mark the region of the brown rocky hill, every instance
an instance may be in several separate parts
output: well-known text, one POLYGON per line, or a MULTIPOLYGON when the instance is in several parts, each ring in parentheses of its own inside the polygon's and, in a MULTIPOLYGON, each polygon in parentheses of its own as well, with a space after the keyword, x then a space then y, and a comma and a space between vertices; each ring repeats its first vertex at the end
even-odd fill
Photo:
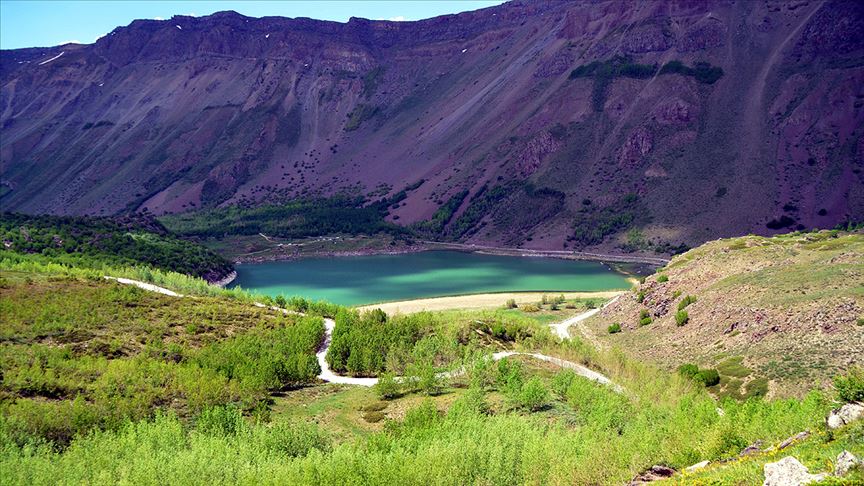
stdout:
POLYGON ((829 385, 831 377, 856 365, 864 365, 864 261, 864 233, 821 232, 793 233, 767 238, 754 235, 713 241, 675 257, 664 268, 572 331, 576 336, 580 333, 601 347, 616 347, 641 359, 672 369, 686 363, 719 370, 722 381, 713 389, 718 395, 746 396, 768 392, 782 396, 804 393, 816 383, 829 385))
POLYGON ((401 224, 427 219, 444 203, 456 207, 441 236, 469 242, 551 249, 620 246, 646 250, 647 242, 691 245, 717 236, 778 231, 796 227, 830 227, 842 221, 864 219, 864 35, 864 4, 858 1, 697 1, 665 2, 574 1, 522 2, 415 22, 373 21, 353 18, 346 23, 272 17, 250 18, 228 11, 201 18, 178 16, 166 21, 140 20, 118 28, 93 44, 2 51, 0 83, 0 203, 4 210, 66 214, 106 214, 147 209, 157 214, 221 205, 266 203, 290 198, 341 193, 387 195, 424 181, 389 216, 401 224))

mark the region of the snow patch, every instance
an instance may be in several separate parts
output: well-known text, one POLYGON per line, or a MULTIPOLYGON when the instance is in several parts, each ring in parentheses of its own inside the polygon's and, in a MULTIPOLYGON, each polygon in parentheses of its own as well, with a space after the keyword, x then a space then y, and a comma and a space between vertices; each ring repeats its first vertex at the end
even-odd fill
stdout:
POLYGON ((177 28, 181 30, 182 30, 182 27, 178 25, 175 25, 176 27, 177 28))
POLYGON ((269 38, 270 34, 269 33, 265 35, 265 38, 269 38))
POLYGON ((103 83, 99 83, 98 86, 101 87, 105 84, 103 83))
POLYGON ((62 51, 61 53, 51 58, 39 63, 38 65, 43 65, 48 63, 59 58, 63 55, 64 55, 65 51, 62 51))
POLYGON ((464 53, 467 51, 467 48, 464 49, 463 48, 461 52, 464 53))

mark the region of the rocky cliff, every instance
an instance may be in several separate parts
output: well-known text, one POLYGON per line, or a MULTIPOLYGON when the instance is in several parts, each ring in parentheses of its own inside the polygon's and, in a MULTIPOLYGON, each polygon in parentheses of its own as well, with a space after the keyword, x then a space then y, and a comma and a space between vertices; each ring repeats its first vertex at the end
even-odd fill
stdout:
POLYGON ((146 209, 158 214, 219 205, 258 204, 299 197, 348 193, 381 197, 417 185, 389 216, 401 224, 426 219, 447 202, 458 205, 442 235, 463 241, 543 248, 608 247, 662 251, 720 236, 781 231, 799 227, 829 227, 843 221, 864 219, 864 5, 860 1, 753 1, 622 2, 616 1, 522 2, 415 22, 352 20, 346 23, 272 17, 250 18, 228 11, 201 18, 179 16, 165 21, 137 20, 90 44, 2 51, 0 82, 0 202, 5 210, 67 214, 108 214, 146 209))

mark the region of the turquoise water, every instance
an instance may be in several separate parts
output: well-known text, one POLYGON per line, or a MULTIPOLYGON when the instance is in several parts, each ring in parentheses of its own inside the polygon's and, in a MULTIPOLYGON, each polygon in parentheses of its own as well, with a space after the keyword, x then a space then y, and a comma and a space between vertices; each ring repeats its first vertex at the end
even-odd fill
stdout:
POLYGON ((431 251, 410 254, 304 259, 300 260, 236 265, 237 279, 231 284, 269 295, 301 296, 315 300, 323 299, 339 304, 350 306, 380 302, 463 294, 516 291, 595 291, 629 288, 625 276, 600 263, 545 258, 496 256, 452 251, 431 251))

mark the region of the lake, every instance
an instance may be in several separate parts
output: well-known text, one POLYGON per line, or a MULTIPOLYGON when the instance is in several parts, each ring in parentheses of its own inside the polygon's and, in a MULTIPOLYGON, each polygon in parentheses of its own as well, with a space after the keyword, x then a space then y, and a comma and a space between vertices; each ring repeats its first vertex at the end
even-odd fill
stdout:
POLYGON ((630 288, 625 276, 600 263, 546 258, 500 256, 451 251, 428 251, 407 254, 319 258, 237 265, 237 278, 231 285, 273 296, 281 294, 287 297, 296 295, 315 300, 322 299, 347 306, 439 296, 512 291, 595 291, 630 288))

